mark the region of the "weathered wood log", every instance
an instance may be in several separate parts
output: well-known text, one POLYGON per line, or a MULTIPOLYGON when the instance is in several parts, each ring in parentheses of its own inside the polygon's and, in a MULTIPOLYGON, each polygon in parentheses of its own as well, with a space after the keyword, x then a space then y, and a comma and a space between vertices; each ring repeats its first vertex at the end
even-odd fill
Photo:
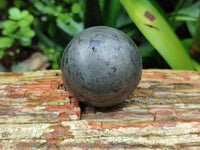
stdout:
POLYGON ((16 73, 0 73, 0 123, 39 123, 43 122, 45 123, 49 122, 53 123, 63 121, 76 120, 80 120, 80 108, 77 101, 62 87, 62 82, 61 75, 60 71, 37 71, 39 72, 16 73))
POLYGON ((191 71, 165 70, 143 70, 142 80, 136 89, 129 98, 119 105, 109 108, 95 108, 87 106, 81 106, 81 112, 77 101, 66 91, 62 85, 61 75, 60 71, 54 71, 33 72, 16 74, 10 73, 0 73, 0 145, 1 149, 90 149, 182 149, 200 149, 200 73, 191 71))

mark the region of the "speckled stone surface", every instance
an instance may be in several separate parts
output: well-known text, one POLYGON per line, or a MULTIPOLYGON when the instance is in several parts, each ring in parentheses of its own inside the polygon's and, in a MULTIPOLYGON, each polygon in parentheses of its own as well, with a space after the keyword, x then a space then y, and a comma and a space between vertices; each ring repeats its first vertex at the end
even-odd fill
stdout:
POLYGON ((142 63, 141 58, 136 45, 134 43, 129 37, 120 31, 109 27, 100 26, 86 29, 78 35, 70 42, 65 51, 63 55, 62 62, 62 68, 63 76, 65 84, 78 100, 79 100, 93 106, 100 107, 111 106, 119 103, 123 100, 128 97, 137 86, 140 80, 141 76, 142 63))

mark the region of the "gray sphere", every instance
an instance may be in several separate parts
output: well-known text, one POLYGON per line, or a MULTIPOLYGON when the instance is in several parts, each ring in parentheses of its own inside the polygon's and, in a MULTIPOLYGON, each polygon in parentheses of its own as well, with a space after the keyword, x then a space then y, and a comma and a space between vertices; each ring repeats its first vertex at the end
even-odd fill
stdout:
POLYGON ((133 91, 137 86, 141 78, 142 64, 141 57, 136 45, 134 43, 129 37, 120 31, 109 27, 101 26, 97 26, 86 29, 73 38, 66 48, 62 58, 61 66, 64 84, 65 86, 72 94, 77 100, 85 103, 92 106, 99 107, 107 107, 112 106, 118 104, 128 97, 133 91))

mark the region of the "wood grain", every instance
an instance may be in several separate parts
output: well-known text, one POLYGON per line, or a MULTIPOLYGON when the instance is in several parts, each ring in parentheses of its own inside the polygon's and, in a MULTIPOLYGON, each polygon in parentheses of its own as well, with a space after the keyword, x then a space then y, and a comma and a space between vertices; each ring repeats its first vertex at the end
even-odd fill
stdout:
POLYGON ((76 120, 80 120, 80 108, 77 101, 71 96, 69 92, 65 91, 62 85, 61 75, 60 71, 52 71, 50 70, 48 71, 29 72, 23 73, 0 73, 0 123, 4 124, 7 123, 44 123, 53 123, 63 121, 76 120))
POLYGON ((69 92, 65 91, 62 83, 61 72, 57 70, 52 70, 36 72, 18 73, 0 73, 0 145, 1 149, 57 149, 137 149, 141 150, 158 149, 200 149, 200 73, 192 71, 170 70, 154 70, 143 70, 142 79, 136 90, 122 103, 116 106, 109 108, 96 108, 83 105, 79 106, 77 100, 72 97, 69 92))

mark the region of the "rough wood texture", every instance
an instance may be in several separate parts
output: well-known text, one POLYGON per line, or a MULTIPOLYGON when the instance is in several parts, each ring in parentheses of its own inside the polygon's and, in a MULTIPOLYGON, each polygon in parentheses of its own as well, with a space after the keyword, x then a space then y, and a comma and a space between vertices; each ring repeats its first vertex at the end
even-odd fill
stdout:
POLYGON ((200 149, 200 73, 189 71, 165 70, 143 70, 142 79, 138 87, 129 98, 121 104, 111 108, 102 109, 97 109, 92 107, 82 106, 82 110, 80 113, 80 108, 76 100, 67 92, 63 89, 60 71, 50 71, 23 73, 19 74, 4 73, 0 73, 0 149, 53 149, 119 149, 139 149, 143 150, 148 149, 200 149))
POLYGON ((62 83, 61 75, 60 71, 44 71, 40 72, 15 73, 0 73, 0 123, 4 124, 7 123, 50 123, 61 122, 59 121, 80 120, 80 108, 77 101, 67 92, 63 90, 62 83))

